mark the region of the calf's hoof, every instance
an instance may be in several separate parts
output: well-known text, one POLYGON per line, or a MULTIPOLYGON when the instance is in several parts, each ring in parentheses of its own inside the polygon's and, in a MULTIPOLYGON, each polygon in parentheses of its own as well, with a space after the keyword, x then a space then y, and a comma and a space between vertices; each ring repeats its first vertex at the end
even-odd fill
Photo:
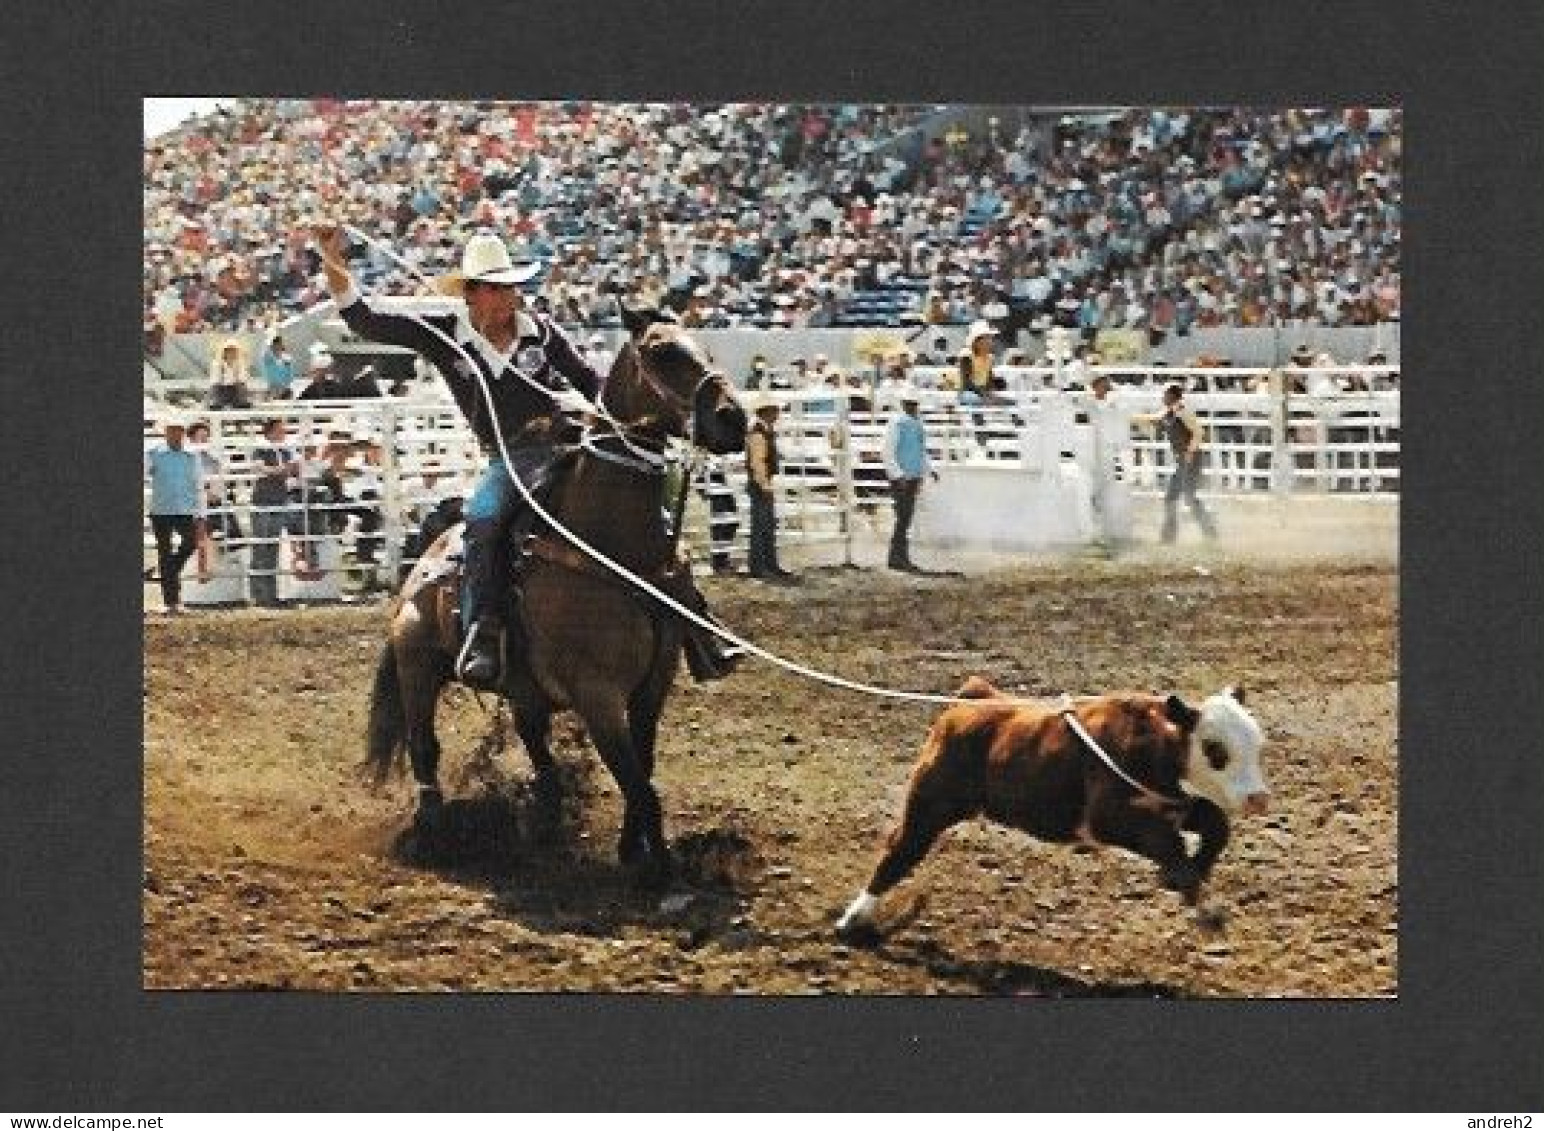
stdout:
POLYGON ((884 934, 876 924, 869 920, 860 920, 849 922, 839 920, 834 929, 835 937, 842 943, 866 949, 872 949, 880 945, 884 939, 884 934))
POLYGON ((875 912, 879 906, 879 897, 863 890, 846 908, 835 924, 835 933, 840 940, 862 946, 875 946, 884 935, 875 921, 875 912))

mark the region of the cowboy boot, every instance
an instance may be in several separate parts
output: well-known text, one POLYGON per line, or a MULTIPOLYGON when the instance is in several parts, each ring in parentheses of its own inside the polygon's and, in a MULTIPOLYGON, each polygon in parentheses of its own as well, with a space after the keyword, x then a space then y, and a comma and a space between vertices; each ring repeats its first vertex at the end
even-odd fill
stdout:
POLYGON ((500 568, 499 538, 501 524, 493 520, 469 520, 464 535, 464 563, 463 598, 469 611, 467 636, 457 660, 456 676, 473 689, 489 691, 497 689, 499 683, 503 628, 502 592, 503 572, 500 568))
MULTIPOLYGON (((740 649, 726 646, 718 635, 694 624, 688 625, 684 645, 684 650, 690 675, 698 682, 706 682, 724 678, 735 670, 743 653, 740 649)), ((714 623, 719 623, 714 617, 706 616, 714 623)))
MULTIPOLYGON (((719 635, 692 622, 685 623, 684 651, 689 672, 697 682, 706 682, 724 678, 735 670, 743 653, 741 649, 728 647, 719 635)), ((683 569, 675 578, 667 591, 681 604, 712 623, 720 623, 710 614, 705 598, 695 585, 690 573, 683 569)))

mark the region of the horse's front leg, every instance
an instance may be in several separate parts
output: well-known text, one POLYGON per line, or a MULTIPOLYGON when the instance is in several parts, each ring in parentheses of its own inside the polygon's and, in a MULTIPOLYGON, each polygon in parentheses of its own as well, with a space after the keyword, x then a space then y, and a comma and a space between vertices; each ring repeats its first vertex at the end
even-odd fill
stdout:
POLYGON ((626 865, 642 863, 647 867, 646 878, 656 882, 667 882, 674 870, 663 832, 661 802, 638 754, 623 703, 618 700, 596 704, 588 708, 577 706, 598 753, 615 780, 623 796, 624 812, 618 844, 619 860, 626 865))

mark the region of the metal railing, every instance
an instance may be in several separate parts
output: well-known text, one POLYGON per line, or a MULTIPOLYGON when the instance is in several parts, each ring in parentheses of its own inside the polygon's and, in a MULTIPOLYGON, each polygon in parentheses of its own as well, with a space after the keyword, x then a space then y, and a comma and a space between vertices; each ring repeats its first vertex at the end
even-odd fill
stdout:
MULTIPOLYGON (((297 403, 203 414, 212 431, 207 451, 219 469, 207 522, 214 534, 206 583, 189 570, 189 603, 243 603, 260 593, 284 600, 331 600, 391 587, 420 551, 414 538, 423 519, 443 498, 467 493, 483 465, 477 444, 447 398, 297 403), (253 503, 253 487, 262 472, 252 452, 266 445, 261 424, 276 416, 286 421, 286 443, 303 461, 282 502, 253 503), (333 480, 325 479, 329 453, 347 450, 333 480)), ((1389 391, 1308 395, 1279 392, 1191 392, 1186 401, 1203 425, 1203 496, 1331 495, 1393 500, 1399 493, 1400 394, 1389 391)), ((790 547, 825 548, 851 560, 854 537, 881 531, 889 519, 889 490, 882 457, 883 434, 902 390, 881 386, 870 389, 812 389, 779 394, 785 409, 777 427, 783 467, 776 483, 779 543, 790 547)), ((949 390, 919 389, 930 455, 938 468, 1002 474, 1025 492, 1059 469, 1078 468, 1090 485, 1106 472, 1095 466, 1096 447, 1109 453, 1110 437, 1097 438, 1091 393, 1034 388, 1036 373, 1016 372, 1011 404, 964 404, 949 390)), ((741 561, 748 534, 744 457, 734 455, 707 460, 698 470, 684 534, 700 560, 741 561)), ((1122 425, 1114 441, 1116 471, 1136 495, 1161 493, 1173 468, 1169 451, 1141 419, 1162 409, 1158 383, 1122 387, 1113 395, 1122 425)), ((155 560, 146 524, 147 564, 155 560)), ((146 448, 159 440, 147 424, 146 448)), ((1183 372, 1158 370, 1165 382, 1183 372)))

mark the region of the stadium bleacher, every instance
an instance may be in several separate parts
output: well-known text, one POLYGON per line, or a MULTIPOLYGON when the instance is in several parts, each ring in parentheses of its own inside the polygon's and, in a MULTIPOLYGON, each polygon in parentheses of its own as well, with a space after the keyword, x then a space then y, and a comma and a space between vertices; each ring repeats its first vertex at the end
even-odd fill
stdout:
MULTIPOLYGON (((920 106, 537 104, 236 100, 227 113, 190 122, 146 148, 146 320, 175 331, 258 330, 319 300, 315 257, 294 234, 320 205, 400 248, 415 269, 431 275, 449 269, 467 232, 489 225, 553 266, 538 295, 563 322, 607 326, 614 317, 610 295, 620 289, 665 299, 699 326, 894 326, 919 318, 969 322, 1006 297, 1016 327, 1052 318, 1084 327, 1182 329, 1188 325, 1363 324, 1398 317, 1401 121, 1398 111, 1145 110, 1046 116, 1013 134, 966 129, 969 108, 920 106), (693 273, 685 290, 672 290, 669 266, 681 254, 693 273), (1029 295, 1023 281, 1039 275, 1051 281, 1050 294, 1029 295), (875 278, 857 286, 855 265, 867 263, 875 278), (358 178, 337 188, 330 180, 338 167, 358 178)), ((420 283, 386 260, 362 254, 355 266, 367 287, 407 294, 420 283)))

